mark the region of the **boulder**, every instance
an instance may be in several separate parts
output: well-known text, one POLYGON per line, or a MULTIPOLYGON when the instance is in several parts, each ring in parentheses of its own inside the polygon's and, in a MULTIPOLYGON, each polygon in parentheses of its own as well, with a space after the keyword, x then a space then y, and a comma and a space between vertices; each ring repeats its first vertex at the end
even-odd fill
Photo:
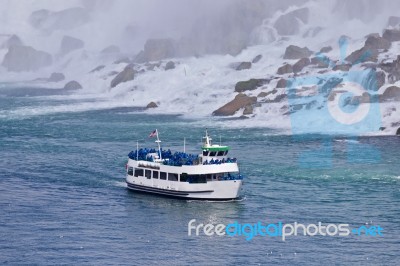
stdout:
POLYGON ((400 30, 396 29, 386 29, 383 34, 383 38, 391 42, 400 41, 400 30))
POLYGON ((255 57, 253 59, 251 63, 256 64, 254 63, 258 63, 262 58, 262 55, 260 54, 255 57))
POLYGON ((386 75, 383 71, 377 71, 376 73, 377 89, 378 89, 384 85, 385 85, 386 75))
POLYGON ((0 45, 0 49, 8 49, 12 46, 22 46, 23 44, 20 38, 16 35, 13 35, 4 42, 0 45))
POLYGON ((252 105, 249 105, 245 106, 245 107, 243 111, 243 115, 249 115, 253 114, 253 107, 252 105))
POLYGON ((101 70, 105 68, 105 65, 100 65, 90 71, 89 73, 93 73, 101 70))
POLYGON ((250 62, 240 62, 235 69, 236 70, 238 71, 243 70, 250 69, 252 65, 252 63, 250 62))
POLYGON ((150 39, 148 40, 147 40, 144 46, 144 50, 142 51, 136 56, 135 61, 142 63, 142 62, 155 61, 173 57, 176 55, 176 45, 173 39, 150 39))
POLYGON ((364 47, 372 49, 389 49, 391 46, 391 42, 384 38, 379 36, 379 34, 370 34, 366 39, 364 47))
POLYGON ((59 82, 64 80, 65 78, 64 74, 55 72, 54 73, 53 72, 47 80, 49 82, 59 82))
POLYGON ((256 103, 257 99, 257 97, 250 97, 244 94, 240 93, 232 100, 232 101, 226 104, 212 113, 215 116, 228 116, 233 115, 239 110, 246 107, 256 103))
POLYGON ((275 89, 271 90, 273 91, 264 92, 264 91, 259 93, 259 94, 256 96, 260 98, 267 97, 268 95, 277 93, 277 90, 275 89))
POLYGON ((116 54, 120 53, 120 48, 118 46, 114 45, 111 45, 105 48, 100 52, 103 54, 116 54))
POLYGON ((278 68, 277 73, 278 75, 282 75, 290 73, 294 72, 293 71, 293 66, 290 64, 286 64, 278 68))
POLYGON ((280 16, 276 21, 274 24, 274 28, 276 29, 278 34, 283 36, 286 35, 294 35, 300 32, 300 22, 305 23, 309 22, 308 21, 309 15, 309 9, 307 8, 301 8, 296 10, 295 10, 288 13, 280 16))
POLYGON ((396 135, 399 136, 400 136, 400 128, 398 128, 396 132, 396 135))
POLYGON ((235 92, 242 92, 250 90, 254 90, 263 85, 268 83, 270 81, 266 79, 249 79, 251 80, 244 81, 240 81, 236 83, 235 88, 235 92))
POLYGON ((82 87, 78 82, 73 80, 74 81, 71 81, 65 84, 64 89, 67 90, 77 90, 82 89, 82 87))
POLYGON ((287 85, 287 81, 284 79, 280 79, 277 83, 276 88, 286 88, 287 85))
POLYGON ((327 47, 323 47, 320 49, 320 53, 330 53, 328 52, 332 51, 332 47, 330 46, 325 46, 327 47))
POLYGON ((300 48, 300 47, 293 45, 289 45, 286 49, 283 58, 286 59, 296 59, 307 58, 313 53, 306 47, 300 48))
POLYGON ((327 56, 323 55, 319 55, 318 57, 313 57, 312 56, 310 65, 314 65, 319 68, 328 68, 331 62, 331 61, 327 56))
POLYGON ((399 101, 400 101, 400 88, 396 86, 391 86, 387 88, 386 89, 383 94, 381 94, 379 98, 380 100, 380 102, 399 101))
POLYGON ((121 72, 112 80, 110 85, 112 89, 113 88, 116 87, 118 84, 126 82, 134 79, 135 73, 134 69, 131 67, 127 67, 121 72))
POLYGON ((165 70, 170 70, 175 68, 175 63, 173 61, 169 61, 169 63, 168 61, 165 67, 165 70))
POLYGON ((400 17, 394 16, 390 16, 388 20, 388 26, 391 27, 395 27, 400 25, 400 17))
POLYGON ((365 62, 377 62, 377 58, 379 54, 378 50, 377 49, 373 49, 364 46, 360 49, 355 51, 345 58, 345 60, 349 62, 353 65, 365 62))
POLYGON ((332 69, 334 71, 339 71, 348 72, 350 69, 351 68, 351 64, 337 64, 339 65, 335 65, 332 69))
POLYGON ((76 50, 80 49, 84 47, 84 43, 82 40, 72 37, 68 36, 64 36, 61 42, 60 51, 59 53, 62 55, 65 55, 75 50, 76 50))
POLYGON ((302 71, 304 67, 309 66, 311 62, 309 58, 302 58, 293 65, 293 71, 294 73, 298 73, 302 71))
POLYGON ((145 107, 148 109, 153 108, 157 108, 158 106, 155 102, 151 102, 145 107))
POLYGON ((52 56, 45 52, 36 50, 29 46, 23 46, 17 45, 15 46, 11 46, 8 51, 3 60, 2 65, 9 71, 19 72, 24 71, 35 71, 43 67, 48 66, 52 64, 52 56))
POLYGON ((390 84, 392 84, 400 80, 400 55, 398 55, 396 60, 393 61, 388 63, 381 63, 379 67, 388 73, 388 75, 387 79, 390 84))

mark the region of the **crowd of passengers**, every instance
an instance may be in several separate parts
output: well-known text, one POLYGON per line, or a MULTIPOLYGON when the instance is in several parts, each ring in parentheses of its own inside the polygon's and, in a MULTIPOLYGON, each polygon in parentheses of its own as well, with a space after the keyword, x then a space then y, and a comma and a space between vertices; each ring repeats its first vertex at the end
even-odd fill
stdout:
MULTIPOLYGON (((163 164, 166 165, 175 166, 190 165, 198 164, 199 160, 199 156, 197 155, 189 154, 181 152, 176 152, 172 153, 170 149, 166 150, 161 149, 161 157, 163 160, 163 164)), ((132 151, 128 154, 129 158, 133 160, 140 160, 154 162, 154 156, 147 156, 152 153, 160 154, 158 150, 152 149, 142 148, 138 150, 132 151)), ((232 163, 236 163, 236 158, 230 158, 224 159, 221 160, 215 159, 208 161, 203 162, 203 165, 215 164, 232 163)))

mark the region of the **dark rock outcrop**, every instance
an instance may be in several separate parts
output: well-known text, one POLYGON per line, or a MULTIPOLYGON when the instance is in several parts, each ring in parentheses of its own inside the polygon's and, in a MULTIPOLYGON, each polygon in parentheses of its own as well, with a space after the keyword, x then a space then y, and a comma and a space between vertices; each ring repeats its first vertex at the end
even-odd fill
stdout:
POLYGON ((59 82, 64 80, 65 78, 64 74, 55 72, 51 74, 47 81, 50 82, 59 82))
POLYGON ((261 54, 257 55, 257 56, 253 58, 252 62, 253 64, 257 63, 262 59, 262 55, 261 54))
POLYGON ((145 107, 148 109, 153 108, 157 108, 158 106, 155 102, 151 102, 145 107))
POLYGON ((320 53, 330 53, 328 52, 332 51, 332 47, 330 46, 325 46, 327 47, 323 47, 320 49, 320 53))
POLYGON ((77 81, 72 80, 74 81, 71 81, 65 84, 64 89, 67 90, 77 90, 82 89, 81 83, 80 85, 77 81))
POLYGON ((400 127, 399 127, 396 132, 396 135, 399 136, 400 136, 400 127))
POLYGON ((400 55, 396 57, 398 58, 397 59, 391 62, 385 63, 380 64, 381 69, 388 73, 387 79, 390 84, 392 84, 400 80, 400 55))
POLYGON ((391 46, 391 42, 384 38, 379 36, 379 34, 370 34, 366 39, 364 47, 371 49, 389 49, 391 46))
POLYGON ((235 92, 242 92, 250 90, 254 90, 263 85, 268 83, 270 81, 266 79, 249 79, 251 80, 244 81, 240 81, 236 83, 235 88, 235 92))
POLYGON ((314 65, 319 68, 325 68, 329 67, 330 61, 330 59, 328 57, 319 55, 321 56, 311 58, 311 65, 314 65))
POLYGON ((76 50, 80 49, 84 47, 84 43, 82 40, 69 36, 64 36, 61 42, 60 50, 59 54, 64 55, 76 50))
POLYGON ((175 63, 173 61, 169 61, 169 63, 168 61, 165 67, 165 70, 168 70, 175 69, 175 63))
POLYGON ((391 86, 387 88, 386 89, 383 94, 381 94, 379 98, 380 102, 397 101, 395 102, 400 101, 400 88, 395 86, 391 86))
POLYGON ((226 104, 212 113, 215 116, 229 116, 233 115, 239 110, 246 107, 256 103, 257 99, 257 97, 250 97, 244 94, 240 93, 232 100, 232 101, 226 104))
POLYGON ((282 75, 290 73, 293 73, 293 66, 290 64, 286 64, 278 68, 277 73, 278 75, 282 75))
POLYGON ((351 68, 351 64, 337 64, 339 65, 335 65, 332 69, 334 71, 339 71, 348 72, 350 69, 351 68))
POLYGON ((287 85, 287 81, 284 79, 280 79, 277 83, 276 88, 286 88, 287 85))
POLYGON ((377 58, 379 53, 377 49, 372 49, 364 46, 360 49, 355 51, 345 58, 345 60, 349 62, 353 65, 365 62, 377 62, 377 58))
POLYGON ((311 62, 309 58, 302 58, 293 65, 293 71, 294 73, 298 73, 302 71, 304 67, 309 66, 311 62))
POLYGON ((36 50, 29 46, 21 46, 17 45, 15 46, 11 46, 8 51, 3 60, 2 65, 9 71, 19 72, 24 71, 35 71, 40 68, 48 66, 52 64, 52 56, 45 52, 36 50))
POLYGON ((288 13, 280 16, 276 21, 274 24, 274 28, 276 29, 278 34, 283 36, 286 35, 294 35, 298 33, 300 29, 300 25, 299 21, 306 23, 308 22, 309 14, 309 9, 307 8, 301 8, 296 10, 295 10, 288 13))
POLYGON ((242 70, 250 69, 252 65, 252 63, 250 62, 241 62, 236 66, 235 70, 239 71, 242 70))
POLYGON ((140 62, 156 61, 168 58, 173 57, 176 55, 176 45, 174 40, 170 39, 150 39, 148 40, 147 40, 144 46, 144 50, 142 51, 136 56, 135 61, 140 62))
POLYGON ((391 42, 400 41, 400 30, 396 29, 386 29, 383 34, 383 38, 391 42))
POLYGON ((296 59, 307 58, 313 53, 307 47, 303 47, 303 48, 293 45, 289 45, 286 49, 283 58, 286 59, 296 59))
POLYGON ((386 75, 383 71, 377 71, 376 73, 376 77, 377 89, 378 89, 384 85, 385 85, 386 75))
POLYGON ((135 75, 135 72, 133 68, 128 66, 113 79, 110 85, 112 89, 121 83, 122 83, 133 80, 135 75))

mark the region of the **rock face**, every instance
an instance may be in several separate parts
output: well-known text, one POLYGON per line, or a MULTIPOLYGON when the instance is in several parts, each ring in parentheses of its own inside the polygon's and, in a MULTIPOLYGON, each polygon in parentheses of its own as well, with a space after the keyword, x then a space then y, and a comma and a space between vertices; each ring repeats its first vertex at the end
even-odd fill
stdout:
POLYGON ((82 89, 82 87, 78 82, 73 80, 73 81, 68 82, 64 87, 65 90, 77 90, 82 89))
POLYGON ((320 53, 327 53, 331 51, 332 51, 332 47, 330 46, 325 46, 327 47, 323 47, 320 49, 320 53))
POLYGON ((153 108, 157 108, 158 106, 155 102, 151 102, 145 107, 148 109, 153 108))
POLYGON ((257 97, 250 97, 244 94, 240 93, 231 101, 220 108, 213 112, 214 117, 215 116, 229 116, 233 115, 239 110, 246 107, 256 103, 257 99, 257 97))
POLYGON ((48 79, 48 82, 59 82, 64 80, 65 78, 64 74, 55 72, 56 73, 52 73, 48 79))
POLYGON ((384 85, 385 85, 386 75, 383 71, 379 71, 377 72, 376 73, 376 79, 377 87, 378 89, 384 85))
POLYGON ((12 46, 22 46, 23 44, 20 38, 16 35, 12 35, 11 37, 2 44, 0 45, 0 49, 8 49, 12 46))
POLYGON ((174 40, 170 39, 150 39, 145 42, 144 50, 139 53, 135 59, 135 61, 140 62, 156 61, 161 60, 167 58, 174 57, 176 54, 176 46, 174 40))
POLYGON ((236 83, 235 88, 235 92, 242 92, 250 90, 254 90, 263 85, 268 83, 268 80, 264 79, 251 79, 247 81, 240 81, 236 83))
POLYGON ((290 73, 294 72, 293 71, 293 66, 290 64, 286 64, 278 68, 277 73, 278 75, 282 75, 290 73))
POLYGON ((250 62, 243 62, 239 63, 235 69, 235 70, 239 71, 242 70, 250 69, 252 65, 252 63, 250 62))
POLYGON ((284 79, 280 79, 277 83, 276 88, 286 88, 287 85, 287 81, 284 79))
POLYGON ((35 71, 40 68, 48 66, 52 64, 52 56, 45 52, 36 50, 29 46, 20 46, 11 46, 8 51, 3 60, 2 65, 9 71, 19 72, 24 71, 35 71))
POLYGON ((385 38, 379 36, 379 34, 372 34, 368 36, 366 41, 365 42, 365 46, 366 48, 375 49, 389 49, 391 46, 391 42, 385 38))
POLYGON ((175 69, 175 63, 173 61, 169 61, 169 63, 168 61, 165 67, 165 70, 168 70, 175 69))
POLYGON ((307 58, 313 53, 306 47, 300 48, 300 47, 293 45, 289 45, 286 49, 283 58, 286 59, 296 59, 307 58))
POLYGON ((308 22, 309 12, 308 8, 301 8, 288 13, 283 15, 278 18, 274 24, 274 27, 277 31, 279 35, 294 35, 298 33, 300 29, 300 25, 299 21, 306 23, 308 22))
POLYGON ((84 42, 76 38, 68 36, 64 36, 61 42, 60 53, 62 55, 68 54, 69 53, 75 50, 80 49, 84 47, 84 42))
POLYGON ((309 58, 302 58, 293 65, 293 71, 294 73, 298 73, 302 71, 304 67, 309 66, 311 62, 309 58))
POLYGON ((341 71, 346 72, 350 70, 351 66, 350 64, 337 64, 339 65, 335 65, 332 69, 334 71, 341 71))
POLYGON ((386 29, 383 34, 383 38, 391 42, 400 41, 400 30, 394 29, 386 29))
POLYGON ((262 59, 262 55, 257 55, 257 56, 253 58, 252 62, 253 64, 257 63, 262 59))
POLYGON ((121 72, 112 80, 110 85, 112 89, 113 88, 116 87, 118 84, 129 81, 134 79, 135 73, 134 69, 133 68, 128 66, 121 72))
POLYGON ((395 86, 390 86, 392 87, 388 87, 382 95, 380 95, 380 102, 396 101, 400 101, 400 88, 395 86))
POLYGON ((368 47, 365 46, 360 49, 355 51, 345 58, 345 60, 349 62, 353 65, 365 62, 377 62, 377 60, 378 54, 379 54, 377 49, 372 49, 368 47))

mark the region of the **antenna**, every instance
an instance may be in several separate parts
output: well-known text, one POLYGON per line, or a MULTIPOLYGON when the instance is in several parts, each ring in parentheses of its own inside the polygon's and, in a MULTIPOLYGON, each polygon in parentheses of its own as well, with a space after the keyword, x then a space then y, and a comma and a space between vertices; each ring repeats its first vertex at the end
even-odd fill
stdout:
POLYGON ((158 145, 159 154, 160 160, 162 160, 161 149, 160 145, 161 141, 160 142, 158 130, 157 128, 156 131, 157 140, 155 141, 158 145))

